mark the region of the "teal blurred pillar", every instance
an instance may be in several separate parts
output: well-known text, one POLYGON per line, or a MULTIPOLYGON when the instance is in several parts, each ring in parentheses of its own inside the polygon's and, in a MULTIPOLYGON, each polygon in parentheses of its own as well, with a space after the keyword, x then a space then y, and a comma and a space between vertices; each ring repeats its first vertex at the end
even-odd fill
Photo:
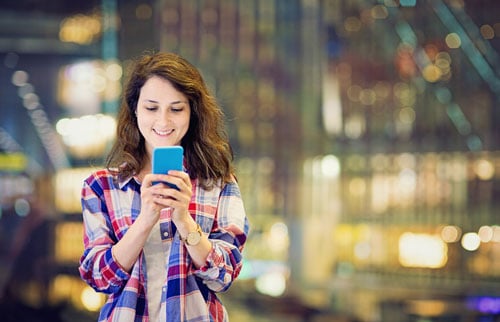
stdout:
MULTIPOLYGON (((102 0, 102 24, 103 28, 102 33, 102 43, 101 47, 102 51, 102 59, 105 65, 117 61, 118 54, 117 33, 117 4, 116 0, 102 0)), ((115 114, 118 110, 118 100, 116 99, 109 100, 103 99, 102 109, 105 114, 115 114)))

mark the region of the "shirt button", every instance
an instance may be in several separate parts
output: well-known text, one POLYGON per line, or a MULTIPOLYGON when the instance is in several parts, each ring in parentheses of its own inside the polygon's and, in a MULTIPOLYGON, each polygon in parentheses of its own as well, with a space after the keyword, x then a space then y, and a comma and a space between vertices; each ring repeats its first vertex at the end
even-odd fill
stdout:
POLYGON ((166 230, 164 233, 163 231, 163 236, 166 237, 170 236, 169 235, 169 234, 166 230))

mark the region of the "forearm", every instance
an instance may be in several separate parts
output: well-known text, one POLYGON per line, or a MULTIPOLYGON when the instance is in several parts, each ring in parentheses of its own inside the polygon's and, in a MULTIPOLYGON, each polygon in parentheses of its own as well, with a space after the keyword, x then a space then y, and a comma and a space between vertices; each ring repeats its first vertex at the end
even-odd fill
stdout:
MULTIPOLYGON (((185 244, 195 267, 198 268, 203 267, 206 263, 208 255, 212 249, 212 245, 208 238, 206 234, 202 234, 200 242, 196 245, 192 246, 185 244)), ((191 216, 188 216, 186 220, 182 222, 177 223, 176 226, 180 236, 187 236, 191 232, 195 231, 197 227, 197 224, 191 216)))
POLYGON ((141 216, 140 215, 136 221, 130 227, 125 234, 122 239, 117 242, 112 248, 113 259, 120 265, 123 270, 130 272, 145 244, 152 228, 153 227, 141 220, 141 216))

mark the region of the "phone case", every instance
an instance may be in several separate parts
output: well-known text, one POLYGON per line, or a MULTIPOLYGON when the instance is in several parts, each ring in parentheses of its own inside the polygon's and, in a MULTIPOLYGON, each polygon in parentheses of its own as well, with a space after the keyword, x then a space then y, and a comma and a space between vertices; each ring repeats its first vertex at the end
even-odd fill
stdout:
MULTIPOLYGON (((182 146, 166 146, 164 147, 158 147, 154 148, 153 152, 152 163, 152 173, 157 174, 167 174, 169 170, 174 170, 183 171, 183 150, 182 146)), ((167 182, 165 183, 173 188, 178 188, 174 185, 167 182)), ((155 185, 158 182, 154 182, 155 185)))

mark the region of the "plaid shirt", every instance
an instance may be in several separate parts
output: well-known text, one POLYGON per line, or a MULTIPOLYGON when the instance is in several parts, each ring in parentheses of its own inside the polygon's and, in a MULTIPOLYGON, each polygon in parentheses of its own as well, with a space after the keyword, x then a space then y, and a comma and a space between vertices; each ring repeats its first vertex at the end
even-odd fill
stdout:
MULTIPOLYGON (((189 211, 205 233, 209 233, 209 238, 213 245, 204 267, 199 269, 195 268, 185 246, 180 240, 174 224, 168 216, 160 216, 160 224, 162 240, 171 242, 170 254, 165 263, 168 272, 163 287, 161 302, 161 312, 167 316, 161 320, 190 322, 199 321, 228 321, 227 313, 215 293, 227 290, 242 269, 242 252, 249 228, 238 186, 235 181, 221 187, 217 186, 208 191, 200 187, 197 180, 193 180, 193 193, 189 211)), ((124 271, 112 257, 111 247, 122 238, 139 214, 141 206, 140 185, 133 177, 120 182, 109 170, 101 170, 94 173, 84 181, 81 200, 83 213, 85 250, 80 260, 79 272, 82 279, 97 291, 109 294, 107 302, 101 309, 99 321, 148 321, 148 307, 146 295, 146 278, 145 257, 142 252, 130 272, 124 271)))

